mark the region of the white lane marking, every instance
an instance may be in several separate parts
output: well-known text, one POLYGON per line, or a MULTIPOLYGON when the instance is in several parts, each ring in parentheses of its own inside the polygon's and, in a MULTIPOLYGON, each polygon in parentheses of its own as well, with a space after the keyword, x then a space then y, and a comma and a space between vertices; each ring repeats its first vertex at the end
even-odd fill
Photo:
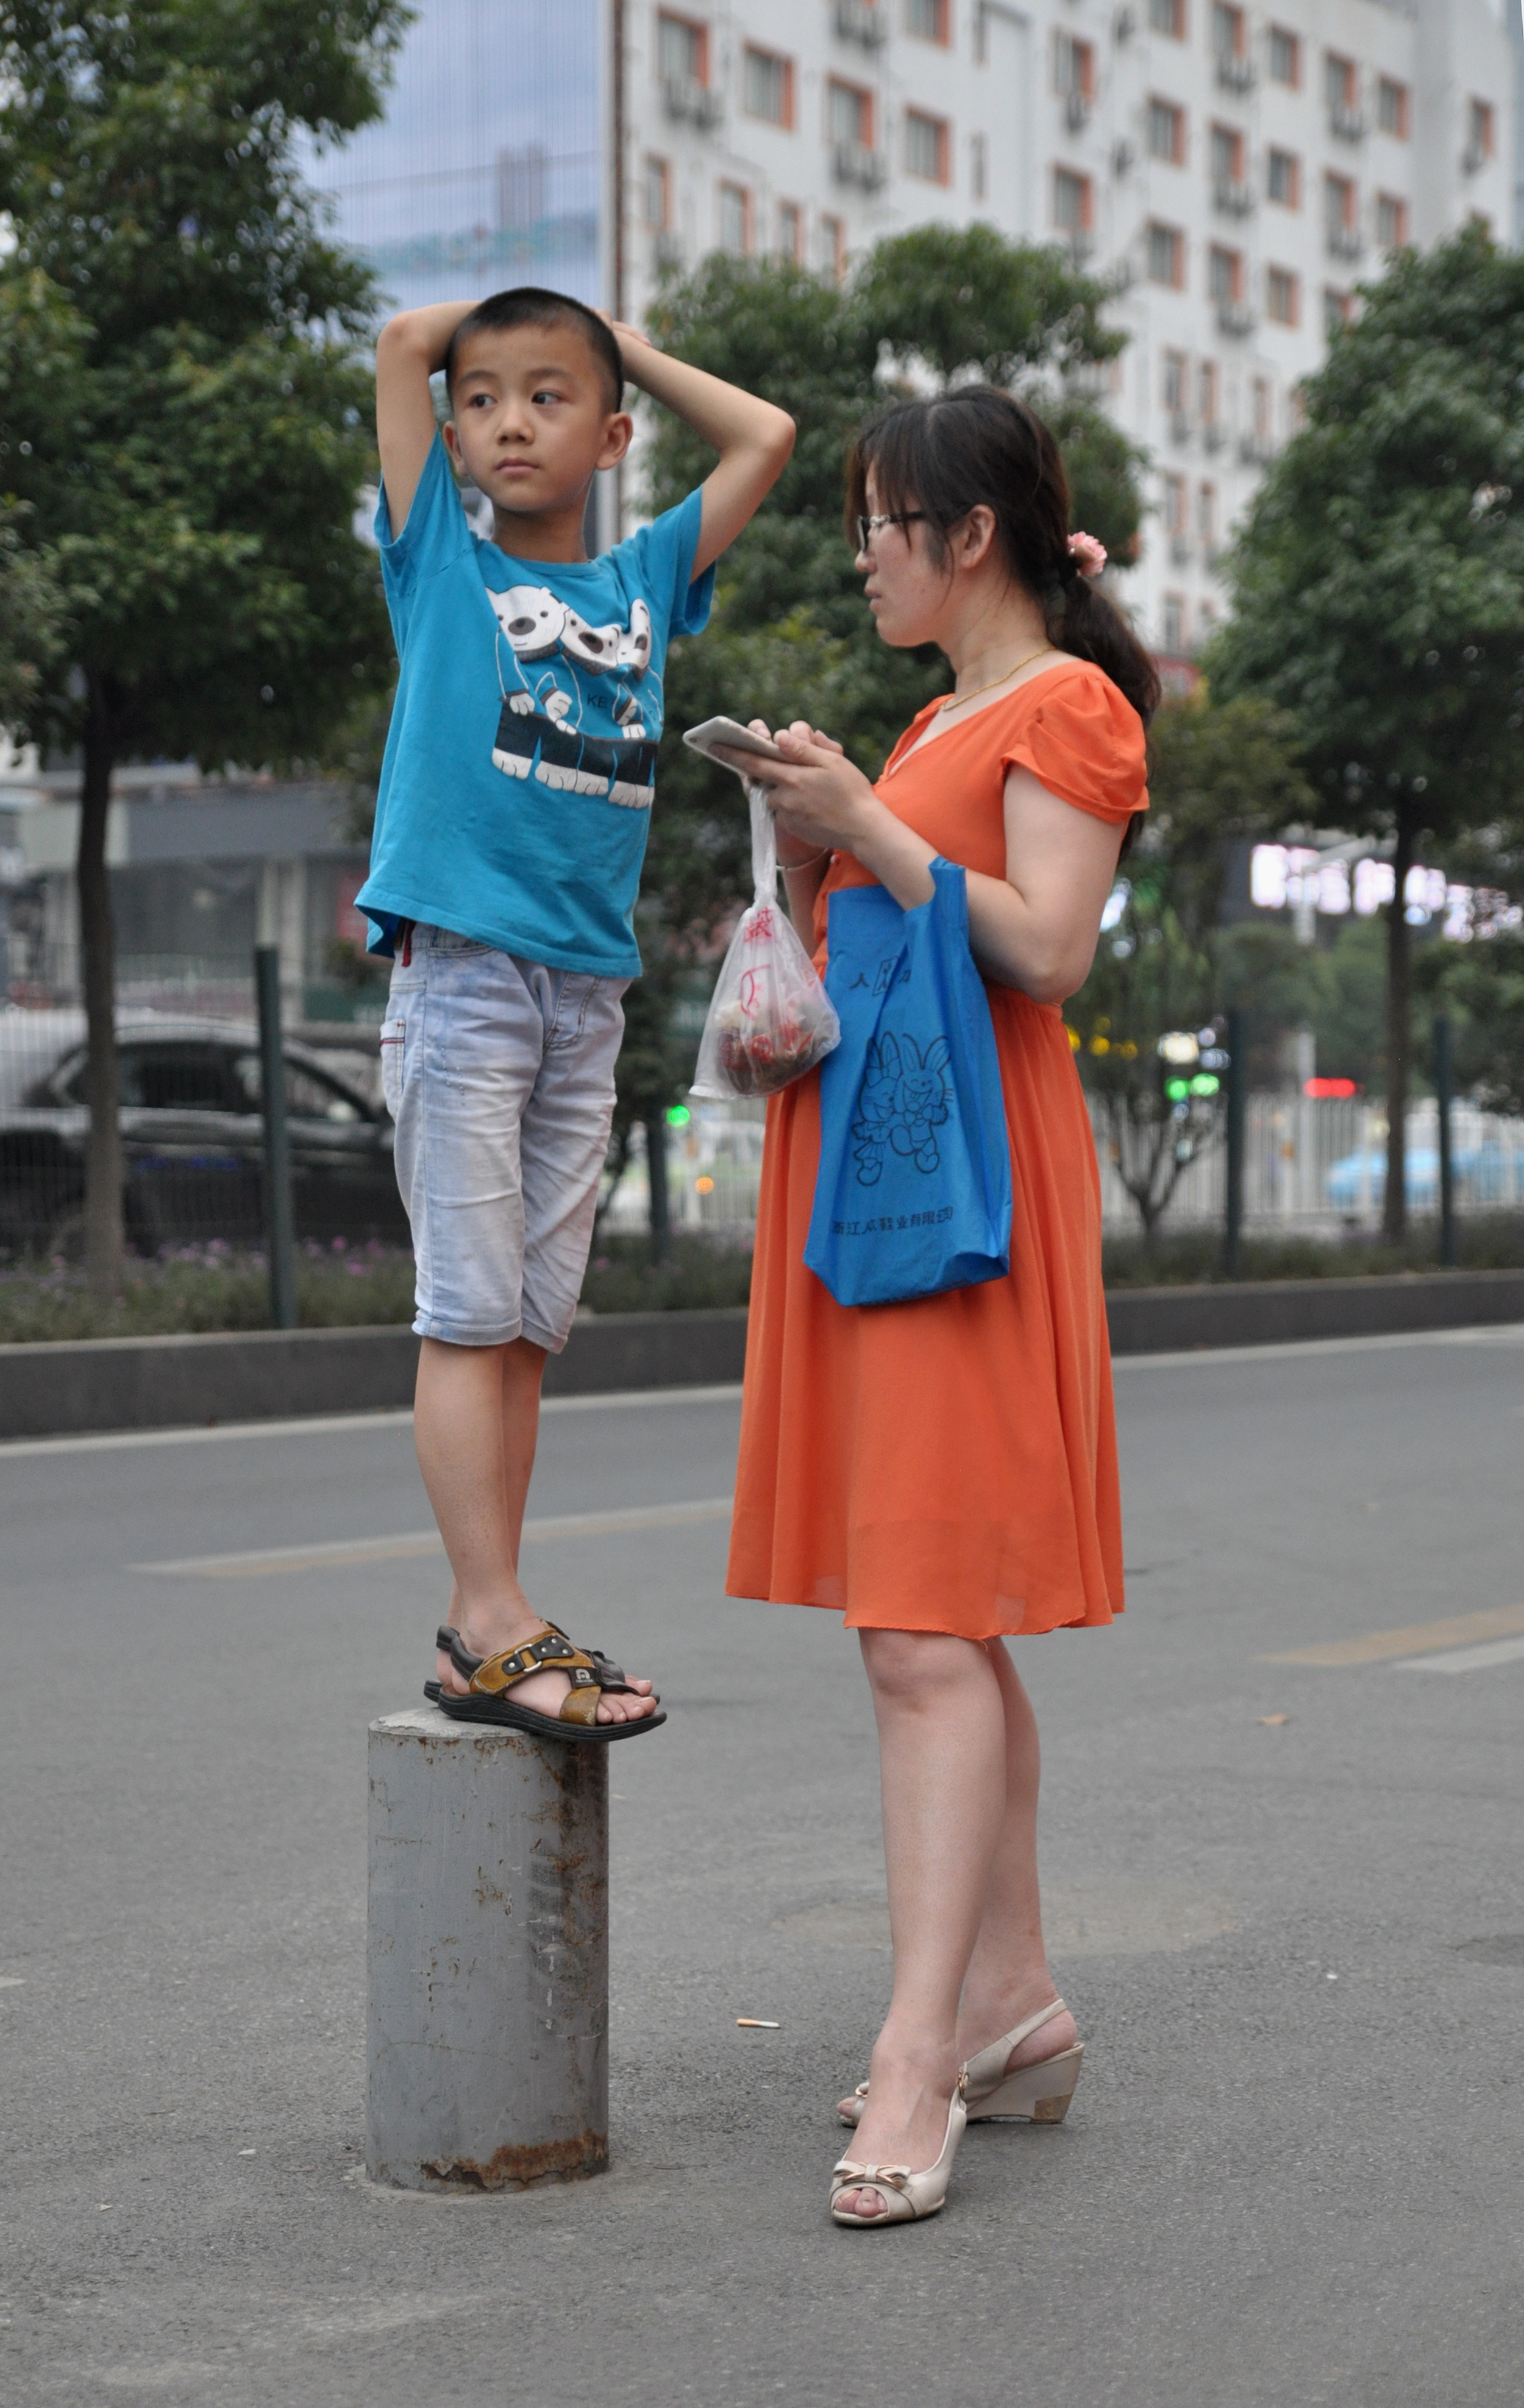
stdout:
POLYGON ((1113 1355, 1114 1369, 1161 1369, 1253 1363, 1301 1357, 1324 1357, 1349 1353, 1417 1346, 1513 1344, 1524 1342, 1524 1323, 1471 1326, 1456 1329, 1391 1333, 1216 1348, 1205 1347, 1151 1354, 1121 1354, 1113 1355))
POLYGON ((25 1985, 25 1977, 9 1977, 0 1976, 0 1989, 25 1985))
MULTIPOLYGON (((411 1408, 342 1415, 301 1417, 139 1431, 126 1431, 0 1441, 0 1467, 11 1459, 131 1448, 397 1428, 412 1425, 411 1408)), ((739 1402, 742 1390, 740 1382, 708 1386, 677 1387, 545 1398, 540 1405, 541 1417, 575 1412, 670 1405, 739 1402)))
POLYGON ((1391 1666, 1393 1670, 1434 1672, 1452 1675, 1468 1673, 1524 1659, 1524 1636, 1399 1660, 1391 1666))
MULTIPOLYGON (((305 1570, 432 1555, 443 1552, 438 1531, 429 1530, 263 1550, 134 1565, 131 1569, 141 1573, 227 1578, 294 1572, 305 1570)), ((522 1534, 524 1543, 712 1524, 729 1518, 734 1501, 728 1497, 525 1519, 522 1534)))

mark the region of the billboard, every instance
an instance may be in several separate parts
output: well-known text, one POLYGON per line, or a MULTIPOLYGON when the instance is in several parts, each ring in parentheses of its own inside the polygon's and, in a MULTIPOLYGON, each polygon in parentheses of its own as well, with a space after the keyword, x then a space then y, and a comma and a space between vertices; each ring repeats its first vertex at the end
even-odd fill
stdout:
POLYGON ((605 40, 601 0, 419 0, 415 19, 398 59, 384 121, 361 132, 340 149, 310 152, 305 164, 309 181, 332 200, 334 236, 366 258, 379 276, 384 313, 434 301, 474 297, 518 283, 546 284, 600 307, 606 294, 605 40))

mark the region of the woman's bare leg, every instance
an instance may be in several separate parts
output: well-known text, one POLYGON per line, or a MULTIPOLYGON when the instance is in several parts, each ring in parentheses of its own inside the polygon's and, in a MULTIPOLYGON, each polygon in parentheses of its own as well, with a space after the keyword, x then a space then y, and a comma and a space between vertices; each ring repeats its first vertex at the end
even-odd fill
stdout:
MULTIPOLYGON (((870 2094, 850 2151, 857 2162, 927 2167, 940 2155, 958 2067, 957 2012, 968 1967, 980 1930, 1006 1802, 1006 1725, 999 1673, 986 1648, 943 1634, 867 1630, 859 1633, 879 1729, 885 1856, 895 1962, 891 2004, 870 2060, 870 2094)), ((869 2215, 884 2212, 876 2191, 845 2193, 842 2204, 869 2215)))
MULTIPOLYGON (((1038 1731, 1031 1705, 1002 1640, 988 1641, 986 1651, 999 1684, 1005 1723, 1005 1811, 994 1856, 979 1936, 969 1965, 958 2018, 956 2046, 961 2063, 1058 1996, 1048 1965, 1042 1933, 1037 1856, 1037 1816, 1041 1759, 1038 1731)), ((1045 2057, 1071 2045, 1077 2034, 1067 2010, 1017 2046, 1009 2061, 1013 2067, 1045 2057)))
MULTIPOLYGON (((494 1655, 540 1632, 544 1619, 531 1607, 518 1578, 517 1562, 525 1507, 536 1447, 544 1351, 525 1339, 502 1347, 466 1347, 426 1339, 422 1343, 415 1402, 415 1438, 421 1469, 455 1579, 450 1616, 476 1655, 494 1655)), ((535 1710, 555 1716, 570 1685, 565 1673, 546 1670, 516 1685, 515 1698, 535 1710)), ((612 1696, 600 1700, 599 1720, 640 1718, 654 1710, 645 1697, 612 1696)), ((456 1693, 467 1686, 441 1657, 440 1679, 456 1693)))

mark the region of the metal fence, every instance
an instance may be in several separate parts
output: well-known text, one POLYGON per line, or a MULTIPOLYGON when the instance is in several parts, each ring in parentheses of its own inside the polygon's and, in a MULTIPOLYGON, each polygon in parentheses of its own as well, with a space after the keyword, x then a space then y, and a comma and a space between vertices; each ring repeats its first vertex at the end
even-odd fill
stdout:
MULTIPOLYGON (((1247 1098, 1244 1225, 1248 1230, 1331 1236, 1379 1225, 1385 1195, 1387 1120, 1380 1103, 1269 1093, 1247 1098)), ((694 1104, 686 1125, 668 1131, 669 1180, 674 1226, 740 1237, 755 1228, 766 1107, 760 1100, 694 1104)), ((1486 1114, 1464 1102, 1451 1111, 1457 1211, 1524 1210, 1524 1121, 1486 1114)), ((1226 1150, 1220 1139, 1183 1172, 1161 1226, 1166 1229, 1222 1225, 1226 1204, 1226 1150)), ((1437 1114, 1432 1098, 1416 1098, 1409 1108, 1407 1192, 1410 1210, 1421 1215, 1438 1208, 1437 1114)), ((1115 1168, 1100 1111, 1092 1110, 1107 1235, 1137 1234, 1141 1220, 1115 1168)), ((649 1226, 649 1190, 642 1140, 637 1131, 630 1162, 608 1210, 607 1226, 634 1231, 649 1226)))

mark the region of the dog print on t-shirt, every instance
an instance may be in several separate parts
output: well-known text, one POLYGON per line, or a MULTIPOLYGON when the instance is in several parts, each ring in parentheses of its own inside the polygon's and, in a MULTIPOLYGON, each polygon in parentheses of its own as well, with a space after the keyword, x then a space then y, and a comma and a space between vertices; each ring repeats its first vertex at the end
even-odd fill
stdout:
POLYGON ((659 723, 662 690, 651 672, 651 615, 643 600, 632 600, 629 625, 592 625, 545 586, 518 585, 486 593, 497 622, 497 657, 502 706, 491 759, 497 769, 518 779, 535 778, 552 790, 597 796, 635 810, 652 807, 656 747, 649 727, 659 723))

